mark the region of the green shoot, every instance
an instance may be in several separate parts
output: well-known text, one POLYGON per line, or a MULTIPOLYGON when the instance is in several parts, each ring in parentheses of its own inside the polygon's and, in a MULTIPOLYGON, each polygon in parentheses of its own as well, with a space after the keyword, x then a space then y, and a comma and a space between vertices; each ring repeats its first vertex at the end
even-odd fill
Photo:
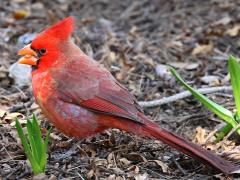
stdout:
MULTIPOLYGON (((233 93, 236 106, 236 110, 237 110, 234 114, 235 119, 238 123, 240 120, 240 66, 237 62, 236 58, 232 56, 230 56, 228 60, 228 69, 230 74, 232 89, 233 87, 233 93)), ((227 124, 227 125, 223 127, 217 135, 217 141, 221 140, 226 134, 230 132, 233 127, 231 125, 227 124)))
POLYGON ((179 83, 192 93, 193 96, 198 100, 207 108, 217 115, 219 117, 224 120, 227 124, 225 127, 223 127, 217 135, 217 141, 221 140, 226 134, 230 132, 232 128, 237 128, 236 132, 240 135, 240 128, 238 128, 237 129, 240 117, 240 66, 237 62, 235 58, 231 55, 228 62, 229 70, 231 78, 231 84, 233 88, 233 92, 236 105, 237 111, 236 113, 233 113, 222 106, 214 102, 203 95, 186 83, 177 72, 174 68, 170 67, 169 68, 174 77, 176 78, 179 83))
POLYGON ((16 126, 18 133, 19 136, 23 145, 24 150, 26 155, 29 160, 35 175, 37 174, 44 173, 47 161, 47 151, 50 133, 52 129, 48 130, 45 140, 43 140, 41 130, 39 125, 38 124, 37 119, 35 115, 33 115, 32 119, 28 119, 27 122, 27 135, 24 134, 23 129, 17 118, 16 122, 16 126))
POLYGON ((236 115, 239 119, 240 115, 240 66, 237 62, 236 58, 232 56, 230 56, 228 62, 228 69, 230 73, 231 80, 231 84, 233 89, 233 91, 236 107, 237 110, 236 115))

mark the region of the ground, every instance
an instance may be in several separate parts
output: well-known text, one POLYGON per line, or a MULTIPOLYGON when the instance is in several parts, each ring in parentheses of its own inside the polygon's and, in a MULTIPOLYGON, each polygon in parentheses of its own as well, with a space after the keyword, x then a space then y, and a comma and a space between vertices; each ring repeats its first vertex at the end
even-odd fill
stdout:
MULTIPOLYGON (((75 41, 87 54, 100 62, 125 86, 141 101, 159 99, 173 95, 184 90, 169 74, 163 74, 165 66, 160 66, 160 70, 156 70, 156 66, 169 64, 175 67, 185 80, 197 88, 229 85, 229 79, 227 71, 227 58, 230 53, 239 56, 240 42, 239 38, 240 2, 236 0, 168 0, 143 0, 139 1, 123 0, 91 0, 73 1, 61 0, 43 1, 11 0, 5 1, 1 0, 0 7, 0 123, 0 175, 4 179, 10 179, 31 178, 33 175, 25 156, 14 126, 14 120, 17 116, 24 124, 24 119, 34 113, 38 116, 43 130, 52 126, 43 115, 35 103, 30 86, 18 87, 9 76, 9 66, 18 60, 17 50, 24 46, 19 38, 28 33, 37 33, 49 25, 64 17, 71 15, 76 18, 76 29, 73 37, 75 41)), ((93 137, 83 140, 69 139, 54 128, 50 141, 48 164, 46 172, 47 177, 51 179, 73 178, 78 179, 188 179, 211 179, 224 177, 193 159, 181 154, 158 141, 146 139, 114 129, 93 137)), ((213 144, 211 133, 221 121, 193 98, 190 97, 160 106, 149 108, 144 108, 145 113, 161 126, 171 130, 186 138, 212 150, 222 156, 236 162, 237 147, 233 141, 229 140, 217 146, 213 144)), ((208 95, 210 98, 231 110, 235 108, 232 93, 216 93, 208 95)))

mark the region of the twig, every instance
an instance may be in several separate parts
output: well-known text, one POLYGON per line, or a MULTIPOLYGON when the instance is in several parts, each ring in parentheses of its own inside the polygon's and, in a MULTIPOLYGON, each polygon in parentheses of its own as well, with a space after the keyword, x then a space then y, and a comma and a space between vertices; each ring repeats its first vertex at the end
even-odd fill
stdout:
POLYGON ((221 146, 223 146, 224 142, 226 142, 227 139, 240 127, 240 124, 237 125, 237 126, 232 129, 231 130, 224 138, 220 145, 221 146))
MULTIPOLYGON (((192 95, 189 91, 186 91, 179 93, 172 96, 162 98, 162 99, 155 100, 149 101, 140 101, 139 104, 140 106, 145 107, 152 107, 159 106, 165 104, 171 103, 180 99, 182 99, 188 97, 192 95)), ((198 92, 202 94, 207 94, 219 92, 225 93, 233 91, 232 90, 231 86, 221 86, 223 87, 219 87, 203 88, 197 89, 198 92)))
POLYGON ((172 159, 175 164, 182 174, 184 175, 188 174, 186 172, 176 160, 174 157, 172 159))

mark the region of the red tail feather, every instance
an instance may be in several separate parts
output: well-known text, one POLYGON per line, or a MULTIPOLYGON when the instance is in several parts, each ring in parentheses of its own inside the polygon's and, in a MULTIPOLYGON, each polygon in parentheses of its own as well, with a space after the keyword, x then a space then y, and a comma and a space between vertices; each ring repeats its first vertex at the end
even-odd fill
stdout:
POLYGON ((193 143, 187 141, 179 136, 172 133, 159 127, 158 125, 148 120, 147 121, 145 116, 144 119, 146 123, 146 126, 143 127, 143 131, 145 131, 147 136, 151 136, 175 148, 181 152, 190 156, 198 159, 202 162, 208 165, 210 165, 220 171, 226 174, 230 174, 239 169, 236 165, 219 157, 211 152, 207 150, 206 150, 199 146, 193 143))

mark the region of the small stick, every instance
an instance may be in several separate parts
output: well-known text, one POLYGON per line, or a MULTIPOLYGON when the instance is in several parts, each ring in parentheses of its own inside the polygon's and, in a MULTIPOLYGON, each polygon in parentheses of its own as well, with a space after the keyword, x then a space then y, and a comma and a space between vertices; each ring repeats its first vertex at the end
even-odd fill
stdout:
MULTIPOLYGON (((165 104, 171 103, 177 101, 177 100, 192 96, 192 95, 189 91, 185 91, 180 93, 179 93, 172 96, 162 98, 162 99, 155 100, 149 101, 141 101, 140 100, 139 105, 145 108, 146 107, 152 107, 159 106, 165 104)), ((209 94, 219 92, 225 93, 233 91, 231 86, 220 86, 222 87, 217 87, 203 88, 197 89, 198 92, 202 94, 209 94)))

